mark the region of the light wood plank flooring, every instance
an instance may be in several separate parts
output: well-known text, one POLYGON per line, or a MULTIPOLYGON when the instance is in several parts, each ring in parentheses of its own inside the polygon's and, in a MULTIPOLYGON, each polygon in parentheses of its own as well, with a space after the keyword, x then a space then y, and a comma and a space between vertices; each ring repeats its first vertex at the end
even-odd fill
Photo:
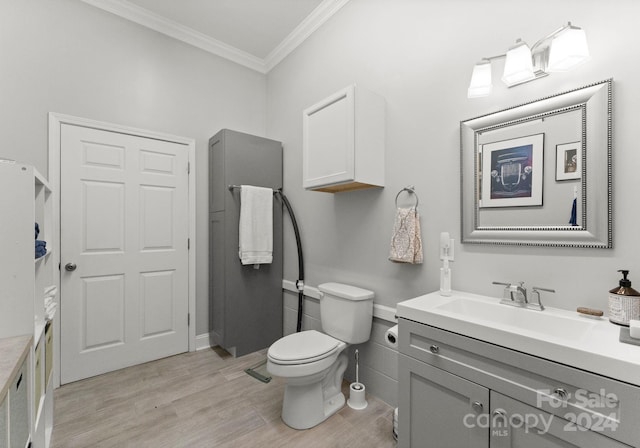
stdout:
MULTIPOLYGON (((244 369, 255 365, 265 358, 265 350, 235 359, 222 350, 210 349, 197 352, 183 354, 65 385, 55 391, 54 426, 52 440, 52 448, 95 447, 194 447, 262 447, 275 448, 302 447, 306 448, 347 447, 352 448, 395 447, 392 435, 392 407, 374 397, 367 396, 369 405, 365 410, 355 411, 347 406, 324 422, 312 429, 300 431, 289 428, 280 419, 284 382, 278 377, 266 385, 244 373, 244 369)), ((348 386, 345 381, 343 391, 348 398, 348 386)))

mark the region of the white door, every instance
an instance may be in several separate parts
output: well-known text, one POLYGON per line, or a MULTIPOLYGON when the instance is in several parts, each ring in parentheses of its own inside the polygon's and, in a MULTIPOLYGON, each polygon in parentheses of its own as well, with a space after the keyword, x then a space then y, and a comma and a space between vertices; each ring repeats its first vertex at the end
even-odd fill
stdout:
POLYGON ((183 352, 188 351, 188 241, 189 222, 188 203, 188 150, 186 145, 74 125, 62 124, 61 129, 61 304, 61 384, 183 352))

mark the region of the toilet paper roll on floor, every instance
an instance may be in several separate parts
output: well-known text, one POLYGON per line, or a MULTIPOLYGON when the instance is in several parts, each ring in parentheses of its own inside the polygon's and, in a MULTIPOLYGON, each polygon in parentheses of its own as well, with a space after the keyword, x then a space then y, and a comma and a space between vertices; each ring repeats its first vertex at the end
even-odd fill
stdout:
POLYGON ((395 325, 387 330, 385 334, 385 341, 388 346, 392 348, 397 349, 398 347, 398 325, 395 325))

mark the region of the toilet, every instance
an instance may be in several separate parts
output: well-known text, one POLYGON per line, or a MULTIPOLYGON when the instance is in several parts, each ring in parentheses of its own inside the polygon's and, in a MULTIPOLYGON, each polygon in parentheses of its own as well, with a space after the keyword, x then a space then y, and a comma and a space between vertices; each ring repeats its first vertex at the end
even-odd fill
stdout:
POLYGON ((341 390, 343 376, 348 364, 348 358, 345 350, 349 344, 360 344, 369 340, 371 331, 374 292, 349 285, 337 283, 325 283, 318 286, 320 293, 320 317, 323 332, 309 330, 291 334, 278 340, 269 348, 267 356, 267 369, 271 374, 285 379, 285 387, 282 411, 282 421, 293 429, 306 429, 318 425, 343 407, 345 403, 345 397, 341 390))

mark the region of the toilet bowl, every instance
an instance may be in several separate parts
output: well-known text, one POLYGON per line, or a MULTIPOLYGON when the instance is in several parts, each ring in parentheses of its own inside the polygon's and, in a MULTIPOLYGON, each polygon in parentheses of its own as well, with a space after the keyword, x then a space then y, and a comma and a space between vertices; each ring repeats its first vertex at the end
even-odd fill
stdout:
POLYGON ((335 283, 319 284, 320 296, 321 323, 324 333, 314 330, 309 330, 291 334, 276 341, 269 349, 267 355, 267 369, 271 374, 285 379, 285 388, 282 411, 282 421, 294 429, 306 429, 317 425, 342 408, 346 401, 341 389, 343 377, 348 364, 346 349, 350 343, 362 343, 369 339, 371 329, 373 300, 373 292, 352 286, 335 283))
POLYGON ((341 391, 342 378, 348 362, 345 350, 348 344, 314 330, 310 330, 285 336, 270 347, 267 359, 267 370, 273 375, 285 378, 286 382, 282 413, 282 419, 289 426, 295 429, 306 429, 315 426, 344 406, 345 398, 341 391))

